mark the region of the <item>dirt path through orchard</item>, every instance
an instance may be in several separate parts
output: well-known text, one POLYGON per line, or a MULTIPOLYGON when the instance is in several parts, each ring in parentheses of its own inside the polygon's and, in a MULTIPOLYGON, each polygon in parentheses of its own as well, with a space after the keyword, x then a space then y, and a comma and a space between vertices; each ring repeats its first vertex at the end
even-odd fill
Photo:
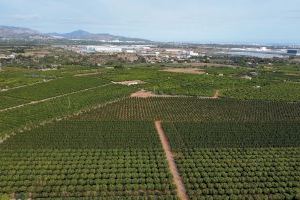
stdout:
POLYGON ((211 98, 215 99, 219 98, 220 94, 220 91, 218 90, 216 90, 213 97, 211 98))
POLYGON ((171 149, 168 138, 167 137, 165 134, 161 124, 161 121, 155 121, 155 127, 159 136, 161 143, 163 147, 164 152, 165 152, 168 163, 169 168, 171 173, 173 177, 173 179, 177 189, 177 193, 180 200, 187 200, 189 199, 187 195, 185 187, 183 183, 183 181, 178 171, 171 149))

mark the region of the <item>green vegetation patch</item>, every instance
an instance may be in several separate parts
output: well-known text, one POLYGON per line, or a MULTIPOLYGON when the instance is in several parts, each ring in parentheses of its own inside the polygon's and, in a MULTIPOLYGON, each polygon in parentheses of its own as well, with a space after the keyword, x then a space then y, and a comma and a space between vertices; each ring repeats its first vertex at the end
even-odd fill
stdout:
POLYGON ((46 149, 50 148, 57 149, 66 149, 70 148, 81 149, 109 149, 132 148, 160 148, 160 142, 153 124, 152 122, 130 121, 132 122, 109 122, 87 121, 62 121, 56 123, 50 124, 21 133, 18 134, 4 142, 0 147, 1 148, 15 149, 24 148, 37 149, 35 148, 46 149))
POLYGON ((238 67, 234 68, 228 67, 207 67, 197 68, 207 73, 201 74, 196 74, 174 73, 162 71, 163 67, 159 67, 158 65, 144 67, 134 66, 122 69, 106 71, 102 76, 110 80, 119 81, 140 79, 147 82, 139 87, 159 94, 179 95, 198 96, 213 96, 215 90, 219 90, 221 97, 229 98, 253 100, 291 101, 299 101, 300 97, 296 94, 300 91, 298 71, 299 71, 297 67, 292 67, 285 69, 285 66, 275 67, 271 69, 238 67))
POLYGON ((35 199, 39 198, 54 199, 81 199, 83 198, 96 199, 177 199, 174 185, 162 150, 160 149, 119 150, 113 149, 108 150, 92 149, 84 149, 44 150, 39 149, 29 150, 15 150, 1 150, 0 155, 0 196, 8 195, 18 199, 35 199))
POLYGON ((158 94, 182 95, 195 96, 213 96, 215 89, 223 89, 237 85, 243 86, 252 85, 248 81, 230 77, 231 76, 226 76, 222 77, 218 75, 210 74, 194 74, 176 73, 161 71, 165 68, 154 67, 150 67, 146 68, 137 67, 139 68, 127 68, 120 70, 115 70, 109 71, 102 76, 115 81, 134 80, 138 79, 145 81, 147 84, 140 86, 140 87, 158 94))
POLYGON ((2 96, 0 96, 0 110, 11 107, 16 106, 27 103, 31 102, 30 101, 22 99, 10 97, 2 96))
POLYGON ((35 83, 40 82, 44 80, 49 80, 54 79, 57 77, 51 75, 45 74, 41 74, 36 70, 14 67, 6 67, 1 70, 0 71, 0 90, 3 89, 8 89, 10 88, 22 86, 35 83))
POLYGON ((266 123, 254 122, 250 123, 232 122, 211 122, 199 123, 177 122, 175 123, 164 123, 163 127, 170 140, 171 145, 173 149, 190 148, 253 148, 276 147, 300 147, 300 122, 291 123, 289 122, 266 123))
POLYGON ((283 83, 276 83, 260 86, 262 85, 260 85, 249 87, 230 89, 223 91, 222 94, 229 97, 243 100, 248 99, 259 99, 277 101, 299 101, 300 97, 300 82, 297 83, 293 82, 285 82, 283 83))
POLYGON ((185 121, 190 122, 220 122, 225 121, 238 122, 275 122, 294 121, 299 122, 300 118, 300 103, 271 102, 257 101, 252 100, 244 101, 221 99, 205 99, 182 97, 184 98, 178 97, 167 98, 155 97, 153 98, 129 98, 90 112, 77 117, 76 120, 87 119, 103 121, 122 120, 128 121, 129 120, 149 120, 147 121, 159 120, 175 122, 185 121))
POLYGON ((74 77, 69 77, 65 78, 61 78, 51 81, 43 83, 33 85, 25 87, 19 88, 5 92, 0 93, 0 96, 6 96, 20 98, 30 100, 39 100, 61 95, 74 92, 85 89, 100 86, 109 83, 109 82, 98 78, 74 77))
POLYGON ((188 194, 191 199, 296 199, 299 197, 300 177, 300 148, 286 148, 242 149, 238 148, 234 149, 211 149, 187 148, 176 151, 176 162, 185 184, 188 194))
POLYGON ((40 123, 45 121, 70 115, 83 109, 89 109, 95 106, 99 105, 122 98, 128 96, 131 92, 135 91, 135 88, 125 86, 115 85, 109 85, 82 92, 47 101, 32 105, 29 105, 15 109, 4 112, 0 112, 0 135, 10 134, 12 131, 16 131, 20 129, 25 127, 30 128, 36 127, 40 123))

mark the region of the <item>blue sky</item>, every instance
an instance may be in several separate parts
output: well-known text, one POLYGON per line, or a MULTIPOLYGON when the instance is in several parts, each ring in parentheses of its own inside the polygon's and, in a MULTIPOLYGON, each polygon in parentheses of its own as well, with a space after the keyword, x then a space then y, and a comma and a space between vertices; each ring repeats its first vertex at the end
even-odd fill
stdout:
POLYGON ((0 0, 0 25, 8 25, 28 27, 44 32, 69 32, 74 30, 81 29, 96 33, 110 33, 120 35, 144 38, 159 41, 219 42, 250 43, 300 43, 300 0, 182 0, 67 0, 0 0))

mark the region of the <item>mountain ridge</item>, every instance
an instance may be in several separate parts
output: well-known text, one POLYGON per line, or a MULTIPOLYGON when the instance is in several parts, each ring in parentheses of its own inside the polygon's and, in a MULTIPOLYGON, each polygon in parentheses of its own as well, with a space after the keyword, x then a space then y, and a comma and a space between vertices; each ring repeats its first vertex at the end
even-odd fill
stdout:
POLYGON ((26 39, 45 39, 49 40, 54 39, 79 40, 99 41, 106 42, 113 41, 118 42, 152 42, 149 40, 139 38, 120 36, 115 35, 106 33, 91 33, 87 31, 80 29, 71 32, 65 33, 59 33, 55 32, 51 33, 42 33, 33 29, 22 27, 10 26, 6 26, 0 25, 0 38, 5 39, 21 39, 19 40, 26 39))

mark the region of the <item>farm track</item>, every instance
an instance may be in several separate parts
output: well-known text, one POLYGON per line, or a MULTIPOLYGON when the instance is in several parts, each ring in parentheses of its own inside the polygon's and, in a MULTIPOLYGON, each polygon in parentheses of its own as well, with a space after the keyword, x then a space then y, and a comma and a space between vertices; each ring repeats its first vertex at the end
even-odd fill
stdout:
POLYGON ((220 94, 220 91, 218 90, 216 90, 213 97, 211 98, 215 99, 219 98, 220 94))
POLYGON ((28 103, 22 104, 15 106, 7 108, 0 110, 0 112, 5 112, 11 110, 12 110, 23 107, 30 105, 33 105, 49 101, 55 99, 63 97, 70 95, 79 93, 95 89, 103 87, 110 85, 112 85, 112 83, 107 83, 109 84, 106 84, 98 86, 93 87, 80 90, 73 92, 68 93, 56 96, 47 98, 45 99, 34 101, 32 101, 28 103))
POLYGON ((178 171, 171 148, 169 141, 166 135, 165 134, 161 124, 161 121, 155 121, 155 127, 159 136, 161 143, 163 147, 164 152, 165 152, 168 163, 169 168, 171 173, 173 177, 173 179, 177 189, 177 192, 179 199, 183 200, 187 200, 189 199, 182 179, 178 171))

